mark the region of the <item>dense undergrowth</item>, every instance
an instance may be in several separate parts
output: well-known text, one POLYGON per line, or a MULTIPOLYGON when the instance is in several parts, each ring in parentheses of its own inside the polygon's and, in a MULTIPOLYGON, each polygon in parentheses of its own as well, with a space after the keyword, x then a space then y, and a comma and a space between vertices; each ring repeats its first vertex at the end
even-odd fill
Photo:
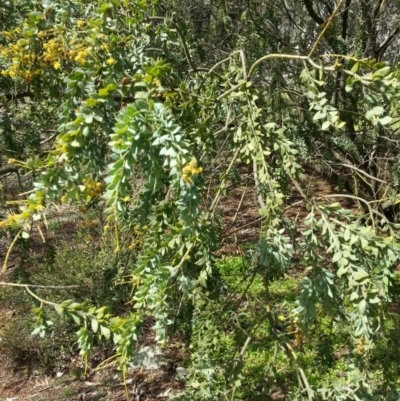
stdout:
MULTIPOLYGON (((227 308, 220 321, 224 333, 211 357, 226 365, 232 365, 232 359, 240 350, 241 378, 243 384, 236 395, 245 401, 279 399, 288 395, 298 379, 297 372, 299 367, 304 370, 311 386, 322 389, 326 383, 343 380, 355 366, 351 361, 359 358, 357 347, 351 346, 354 341, 342 318, 321 314, 320 321, 315 327, 311 341, 299 341, 292 312, 296 305, 304 270, 300 267, 270 284, 270 301, 276 315, 274 330, 291 346, 296 356, 296 367, 286 353, 277 348, 271 334, 270 323, 265 318, 264 286, 260 277, 248 277, 252 258, 250 250, 245 256, 224 256, 217 261, 221 291, 226 294, 222 299, 221 308, 227 308), (241 347, 247 344, 244 352, 241 347)), ((110 312, 126 316, 129 311, 127 304, 132 288, 125 278, 134 259, 134 252, 114 254, 113 236, 99 237, 98 230, 81 229, 73 237, 58 243, 50 242, 45 245, 41 255, 35 258, 29 257, 30 251, 29 247, 22 248, 22 264, 11 274, 10 281, 36 284, 65 286, 71 288, 41 289, 35 290, 39 295, 60 302, 66 299, 73 299, 84 303, 109 305, 110 312)), ((79 351, 76 341, 76 328, 69 319, 63 319, 54 311, 48 313, 48 319, 52 321, 51 333, 43 338, 31 335, 35 324, 31 310, 39 305, 22 289, 1 287, 0 298, 3 310, 11 310, 17 318, 9 319, 1 334, 0 351, 17 371, 24 371, 28 378, 33 372, 54 375, 61 370, 76 377, 84 376, 84 368, 78 356, 79 351)), ((391 376, 391 381, 396 382, 399 376, 400 340, 398 334, 400 328, 399 301, 393 303, 388 317, 383 323, 383 333, 372 349, 368 350, 368 357, 364 362, 364 368, 370 372, 370 378, 379 392, 387 391, 379 387, 391 376)), ((89 360, 89 367, 94 368, 113 353, 113 343, 95 340, 93 353, 89 360)), ((185 322, 189 315, 182 314, 176 337, 187 340, 190 333, 183 328, 190 327, 190 322, 185 322)))

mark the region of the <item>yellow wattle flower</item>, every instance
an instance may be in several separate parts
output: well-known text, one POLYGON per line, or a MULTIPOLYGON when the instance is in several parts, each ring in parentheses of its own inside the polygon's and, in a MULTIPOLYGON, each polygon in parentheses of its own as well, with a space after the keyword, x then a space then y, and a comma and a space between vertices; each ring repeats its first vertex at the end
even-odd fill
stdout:
POLYGON ((191 174, 192 170, 191 166, 188 165, 184 167, 182 171, 183 173, 184 174, 191 174))
POLYGON ((191 178, 186 174, 183 174, 181 178, 182 178, 183 181, 187 183, 191 183, 193 182, 191 178))

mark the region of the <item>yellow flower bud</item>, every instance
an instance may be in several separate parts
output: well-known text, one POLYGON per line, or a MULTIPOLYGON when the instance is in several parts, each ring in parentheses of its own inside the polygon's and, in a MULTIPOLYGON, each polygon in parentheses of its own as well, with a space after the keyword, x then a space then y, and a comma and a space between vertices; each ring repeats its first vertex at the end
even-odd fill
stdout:
POLYGON ((182 171, 183 171, 183 173, 188 175, 191 174, 192 170, 191 166, 188 165, 184 167, 182 171))
POLYGON ((181 177, 184 182, 188 183, 192 183, 192 179, 186 174, 183 174, 182 177, 181 177))

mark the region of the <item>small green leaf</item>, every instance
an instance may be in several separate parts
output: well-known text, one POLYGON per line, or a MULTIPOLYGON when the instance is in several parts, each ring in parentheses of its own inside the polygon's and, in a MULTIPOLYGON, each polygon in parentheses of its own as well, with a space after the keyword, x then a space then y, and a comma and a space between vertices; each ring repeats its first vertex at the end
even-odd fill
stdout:
POLYGON ((113 83, 109 84, 108 84, 106 88, 104 89, 106 89, 110 92, 111 92, 117 89, 118 85, 117 85, 113 83))
POLYGON ((92 319, 91 324, 91 325, 93 332, 95 332, 96 333, 98 329, 98 327, 99 325, 97 320, 96 319, 92 319))
POLYGON ((58 305, 55 305, 54 307, 57 313, 62 316, 64 313, 64 308, 58 305))
POLYGON ((319 119, 326 118, 326 112, 322 111, 318 111, 314 116, 313 119, 314 121, 319 119))
POLYGON ((376 71, 373 75, 373 79, 378 79, 382 78, 386 76, 390 73, 390 67, 385 67, 376 71))
POLYGON ((353 291, 350 296, 350 301, 353 301, 358 299, 359 297, 358 293, 357 291, 353 291))
POLYGON ((109 328, 106 327, 101 325, 100 328, 101 334, 108 340, 110 337, 111 332, 109 328))
POLYGON ((322 130, 327 130, 331 124, 330 121, 325 121, 322 125, 322 130))
POLYGON ((368 245, 368 242, 365 238, 361 236, 360 238, 361 242, 361 245, 364 250, 368 245))
POLYGON ((373 114, 378 116, 384 113, 384 108, 380 106, 377 106, 373 108, 372 111, 373 114))
POLYGON ((86 116, 85 121, 86 124, 92 124, 93 122, 93 114, 90 114, 86 116))
POLYGON ((342 257, 342 253, 341 251, 337 251, 333 256, 332 261, 334 263, 338 262, 341 258, 342 257))
POLYGON ((41 327, 37 327, 32 331, 31 335, 33 336, 39 334, 41 330, 41 327))
POLYGON ((359 63, 357 63, 359 62, 355 63, 353 67, 351 69, 352 72, 357 73, 359 68, 359 63))
POLYGON ((379 298, 380 297, 375 296, 374 298, 369 299, 369 303, 372 304, 376 304, 381 302, 379 298))
POLYGON ((81 324, 81 316, 79 314, 75 313, 71 313, 71 315, 76 324, 81 324))
POLYGON ((389 116, 385 116, 385 117, 379 119, 379 123, 382 125, 386 125, 390 123, 392 120, 393 119, 389 116))
POLYGON ((364 299, 360 301, 358 308, 360 313, 363 314, 365 310, 367 304, 365 299, 364 299))
POLYGON ((358 270, 358 271, 353 274, 353 276, 354 280, 359 281, 364 279, 368 277, 369 277, 369 275, 365 270, 361 269, 358 270))
POLYGON ((107 97, 109 92, 110 91, 106 88, 101 88, 103 89, 100 89, 98 93, 99 93, 99 96, 103 97, 107 97))

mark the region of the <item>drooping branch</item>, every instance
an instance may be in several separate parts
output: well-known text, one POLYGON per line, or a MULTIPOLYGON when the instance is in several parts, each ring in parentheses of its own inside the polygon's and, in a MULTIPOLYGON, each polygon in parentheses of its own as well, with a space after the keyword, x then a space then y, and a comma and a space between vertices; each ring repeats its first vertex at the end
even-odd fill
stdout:
POLYGON ((257 197, 260 208, 265 208, 265 201, 264 201, 261 189, 261 187, 258 175, 257 162, 255 158, 253 160, 253 168, 254 182, 257 195, 257 197))

